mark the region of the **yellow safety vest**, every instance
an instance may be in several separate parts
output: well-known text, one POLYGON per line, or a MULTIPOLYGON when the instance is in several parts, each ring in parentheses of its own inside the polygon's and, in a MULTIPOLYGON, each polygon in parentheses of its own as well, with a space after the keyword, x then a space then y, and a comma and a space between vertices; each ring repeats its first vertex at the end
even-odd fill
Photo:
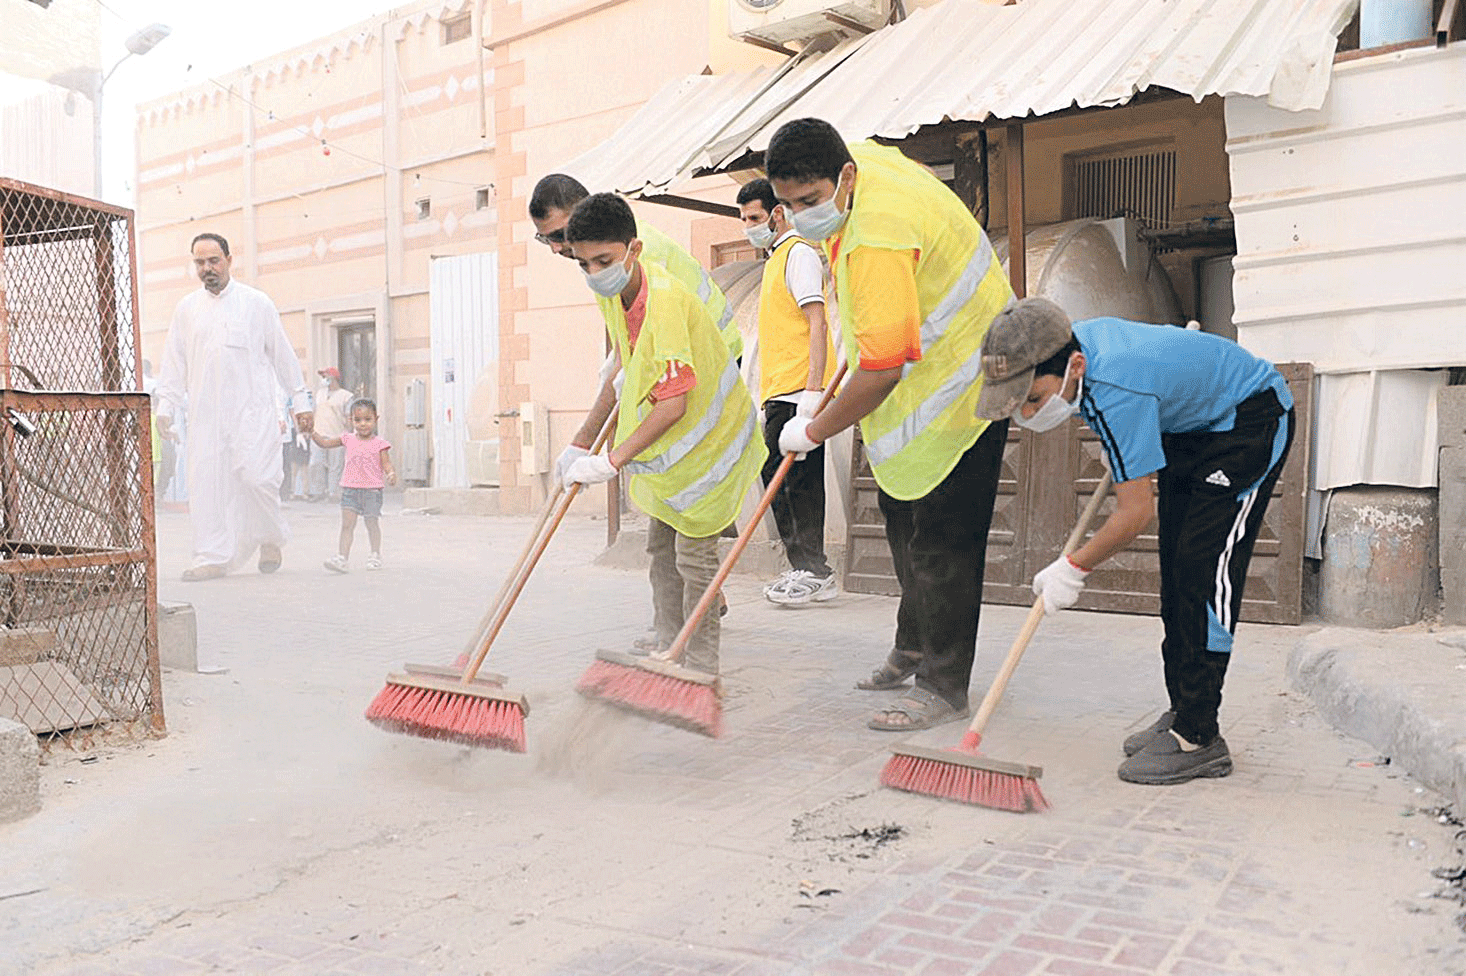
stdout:
POLYGON ((624 309, 618 297, 601 303, 605 320, 626 371, 615 441, 619 446, 644 421, 654 405, 647 398, 673 361, 693 366, 697 385, 688 392, 685 415, 656 441, 622 468, 630 477, 629 494, 644 511, 690 537, 701 538, 717 534, 734 521, 745 494, 767 457, 767 449, 759 433, 756 409, 731 354, 695 296, 682 283, 658 265, 643 261, 640 266, 647 279, 646 318, 632 350, 624 309))
POLYGON ((734 318, 733 310, 723 293, 699 262, 673 240, 647 221, 638 220, 638 237, 643 243, 642 260, 664 267, 693 293, 723 337, 734 358, 742 355, 742 338, 734 318))
MULTIPOLYGON (((763 270, 758 319, 759 341, 760 401, 805 389, 809 372, 809 324, 803 311, 789 291, 786 282, 786 272, 789 255, 796 243, 807 243, 797 236, 791 236, 777 246, 768 259, 763 270)), ((828 384, 834 372, 835 357, 828 327, 826 333, 827 346, 824 383, 828 384)))
POLYGON ((853 207, 841 233, 833 267, 848 362, 858 363, 858 344, 852 322, 849 259, 862 246, 918 252, 915 278, 922 321, 920 330, 921 360, 905 364, 900 381, 882 403, 861 421, 862 438, 877 482, 886 493, 899 500, 921 499, 942 482, 988 425, 973 414, 981 388, 980 346, 993 317, 1013 300, 1013 292, 988 239, 965 205, 929 171, 893 149, 865 141, 848 146, 857 166, 853 207))

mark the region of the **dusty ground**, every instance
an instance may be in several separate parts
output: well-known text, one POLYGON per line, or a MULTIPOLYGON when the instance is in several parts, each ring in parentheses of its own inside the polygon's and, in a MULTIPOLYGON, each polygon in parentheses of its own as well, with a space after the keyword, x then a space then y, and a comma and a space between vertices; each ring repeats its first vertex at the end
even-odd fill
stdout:
MULTIPOLYGON (((644 577, 590 565, 604 538, 604 523, 580 520, 563 528, 489 663, 531 698, 528 756, 474 750, 381 733, 359 717, 388 671, 404 660, 449 662, 522 544, 529 520, 400 515, 384 520, 386 571, 330 576, 319 565, 332 548, 338 516, 328 506, 297 506, 283 570, 191 585, 175 581, 187 561, 187 519, 161 516, 162 596, 196 605, 202 663, 229 669, 220 675, 166 674, 168 738, 48 757, 41 814, 0 829, 0 972, 52 975, 225 973, 340 974, 921 974, 1442 974, 1466 973, 1466 938, 1433 870, 1454 858, 1453 829, 1428 812, 1441 801, 1325 726, 1284 684, 1283 661, 1299 629, 1243 626, 1222 718, 1239 767, 1231 778, 1171 788, 1130 787, 1114 778, 1121 737, 1151 720, 1160 703, 1157 620, 1073 612, 1044 623, 985 740, 991 755, 1043 764, 1052 813, 1016 816, 879 789, 876 777, 895 739, 863 728, 870 706, 888 697, 850 690, 889 647, 894 601, 859 595, 801 611, 763 603, 755 579, 735 576, 725 634, 726 736, 713 741, 583 702, 570 689, 597 647, 624 648, 649 618, 644 577)), ((987 607, 974 685, 983 689, 1023 618, 1018 608, 987 607)), ((951 726, 911 737, 936 746, 955 743, 961 731, 951 726)))

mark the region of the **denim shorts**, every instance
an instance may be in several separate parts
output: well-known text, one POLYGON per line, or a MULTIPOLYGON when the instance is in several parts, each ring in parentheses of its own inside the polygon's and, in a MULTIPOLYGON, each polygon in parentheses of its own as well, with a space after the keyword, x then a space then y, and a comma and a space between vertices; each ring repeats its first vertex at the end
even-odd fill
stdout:
POLYGON ((383 499, 383 489, 341 487, 341 506, 343 510, 351 510, 366 518, 376 518, 381 515, 383 499))

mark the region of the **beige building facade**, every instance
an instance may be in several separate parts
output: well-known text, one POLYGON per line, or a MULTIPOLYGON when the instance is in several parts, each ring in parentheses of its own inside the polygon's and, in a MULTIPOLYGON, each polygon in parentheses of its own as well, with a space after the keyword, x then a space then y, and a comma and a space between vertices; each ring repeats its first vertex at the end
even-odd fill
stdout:
MULTIPOLYGON (((235 276, 272 296, 307 370, 337 365, 349 387, 379 400, 385 435, 402 446, 408 479, 441 488, 497 487, 486 510, 527 511, 541 503, 550 486, 544 461, 568 441, 594 396, 595 372, 603 354, 604 330, 577 267, 535 243, 526 207, 535 181, 612 134, 665 81, 685 74, 777 63, 780 57, 728 38, 725 1, 631 0, 592 2, 464 0, 406 6, 195 88, 141 106, 137 125, 139 252, 145 354, 159 357, 173 308, 197 284, 189 266, 189 242, 207 230, 230 240, 235 276)), ((710 266, 716 250, 743 241, 738 220, 640 203, 637 209, 710 266)), ((695 194, 731 206, 737 183, 719 176, 695 194)))
POLYGON ((144 353, 159 357, 173 309, 184 294, 199 286, 188 263, 190 242, 199 232, 218 232, 230 240, 234 275, 271 295, 308 371, 338 365, 349 388, 379 400, 386 435, 410 451, 403 394, 429 378, 432 262, 493 252, 497 238, 490 68, 477 41, 480 13, 471 2, 421 3, 386 14, 187 91, 140 106, 138 122, 138 228, 144 353))

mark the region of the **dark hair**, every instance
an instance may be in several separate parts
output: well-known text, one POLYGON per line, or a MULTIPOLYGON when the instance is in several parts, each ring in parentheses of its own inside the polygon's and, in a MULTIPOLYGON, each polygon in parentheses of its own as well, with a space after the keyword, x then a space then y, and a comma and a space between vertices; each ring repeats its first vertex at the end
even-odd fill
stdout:
POLYGON ((1047 359, 1035 365, 1035 377, 1049 375, 1062 378, 1065 374, 1070 356, 1075 352, 1082 351, 1077 337, 1071 336, 1070 340, 1059 350, 1047 359))
POLYGON ((774 135, 765 154, 765 168, 770 180, 791 180, 804 183, 826 178, 837 183, 842 167, 853 160, 848 148, 836 129, 826 121, 811 118, 793 120, 781 126, 774 135))
POLYGON ((190 252, 192 252, 193 247, 203 240, 210 240, 217 243, 226 257, 230 255, 229 245, 226 239, 222 236, 218 234, 210 232, 206 232, 198 235, 192 240, 190 247, 190 252))
POLYGON ((552 208, 569 213, 583 200, 588 196, 588 190, 574 177, 558 173, 545 176, 536 185, 532 193, 528 207, 530 216, 536 220, 545 219, 552 208))
POLYGON ((629 244, 637 235, 637 226, 634 214, 626 201, 612 193, 598 193, 589 196, 576 205, 565 228, 567 242, 612 242, 629 244))
POLYGON ((764 206, 765 212, 771 215, 778 203, 768 180, 763 178, 757 178, 742 186, 737 195, 736 201, 740 206, 746 204, 754 202, 761 202, 764 206))
POLYGON ((359 407, 363 407, 367 408, 371 411, 373 416, 379 416, 379 412, 376 404, 374 400, 365 396, 361 396, 353 399, 350 403, 347 412, 347 418, 351 417, 359 407))

